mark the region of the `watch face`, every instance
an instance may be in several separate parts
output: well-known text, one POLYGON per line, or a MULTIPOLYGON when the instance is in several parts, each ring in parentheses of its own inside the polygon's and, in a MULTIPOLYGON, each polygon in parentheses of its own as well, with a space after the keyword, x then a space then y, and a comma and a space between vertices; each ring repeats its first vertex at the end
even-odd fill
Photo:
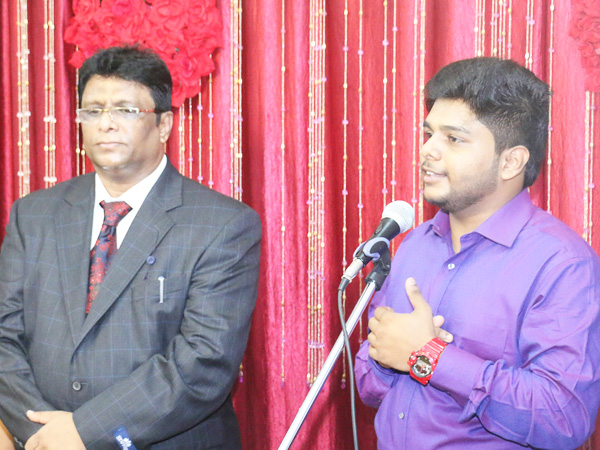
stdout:
POLYGON ((421 355, 416 358, 416 363, 411 367, 412 372, 415 376, 420 378, 424 378, 428 376, 432 373, 432 366, 428 358, 423 355, 421 355))

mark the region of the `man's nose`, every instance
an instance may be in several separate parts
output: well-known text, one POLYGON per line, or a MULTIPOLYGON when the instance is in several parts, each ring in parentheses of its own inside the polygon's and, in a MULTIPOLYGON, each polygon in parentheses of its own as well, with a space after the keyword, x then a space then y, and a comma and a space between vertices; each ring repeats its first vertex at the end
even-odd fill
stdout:
POLYGON ((441 153, 440 145, 437 141, 434 136, 432 136, 424 142, 421 148, 420 153, 420 158, 422 162, 428 159, 439 160, 441 157, 442 151, 441 153))
POLYGON ((102 112, 98 121, 98 127, 103 130, 107 130, 112 128, 116 128, 117 126, 116 122, 115 122, 111 113, 110 109, 103 109, 102 112))

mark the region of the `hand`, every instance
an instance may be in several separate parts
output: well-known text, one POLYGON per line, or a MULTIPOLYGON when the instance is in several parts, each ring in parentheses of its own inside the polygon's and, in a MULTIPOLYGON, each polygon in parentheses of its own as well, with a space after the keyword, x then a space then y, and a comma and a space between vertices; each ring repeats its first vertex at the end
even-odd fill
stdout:
POLYGON ((54 449, 59 450, 85 450, 85 446, 75 426, 72 413, 63 411, 27 411, 27 416, 30 421, 45 425, 39 431, 29 438, 25 446, 25 450, 39 450, 46 449, 50 450, 54 449))
POLYGON ((2 422, 1 420, 0 422, 0 450, 14 450, 15 448, 14 446, 12 437, 2 422))
POLYGON ((384 367, 389 367, 402 371, 408 371, 409 367, 407 362, 412 352, 419 349, 435 337, 441 337, 445 341, 452 340, 452 335, 441 329, 443 322, 443 317, 438 315, 434 318, 430 307, 423 297, 414 279, 409 277, 406 282, 405 288, 410 301, 413 307, 413 312, 407 314, 395 313, 390 307, 380 307, 376 309, 374 315, 369 321, 370 332, 368 339, 370 345, 369 355, 384 367))
POLYGON ((444 323, 445 319, 442 315, 437 315, 433 317, 433 322, 436 334, 436 338, 437 337, 446 343, 451 343, 453 340, 453 335, 445 330, 441 328, 444 323))

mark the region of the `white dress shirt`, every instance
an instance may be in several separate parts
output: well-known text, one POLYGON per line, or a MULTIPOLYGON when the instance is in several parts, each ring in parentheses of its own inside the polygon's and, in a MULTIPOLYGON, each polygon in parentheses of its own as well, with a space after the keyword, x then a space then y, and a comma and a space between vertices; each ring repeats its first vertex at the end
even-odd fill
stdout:
POLYGON ((119 248, 129 229, 136 215, 148 194, 166 167, 167 159, 165 154, 157 167, 152 173, 132 187, 120 196, 116 198, 111 197, 106 189, 97 173, 95 176, 95 198, 92 229, 91 237, 90 250, 94 247, 100 233, 104 219, 104 210, 100 205, 101 201, 109 202, 124 201, 133 209, 118 223, 116 232, 117 244, 117 248, 119 248))

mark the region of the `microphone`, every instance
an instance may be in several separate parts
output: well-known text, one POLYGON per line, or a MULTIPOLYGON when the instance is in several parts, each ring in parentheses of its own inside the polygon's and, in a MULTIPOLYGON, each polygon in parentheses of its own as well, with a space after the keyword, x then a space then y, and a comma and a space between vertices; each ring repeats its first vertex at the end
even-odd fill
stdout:
POLYGON ((403 201, 395 201, 390 203, 384 208, 381 221, 372 236, 355 250, 354 257, 352 262, 345 271, 342 277, 350 282, 360 271, 364 267, 372 260, 378 261, 381 252, 389 248, 390 242, 396 236, 408 230, 413 226, 414 220, 414 210, 409 204, 403 201))

